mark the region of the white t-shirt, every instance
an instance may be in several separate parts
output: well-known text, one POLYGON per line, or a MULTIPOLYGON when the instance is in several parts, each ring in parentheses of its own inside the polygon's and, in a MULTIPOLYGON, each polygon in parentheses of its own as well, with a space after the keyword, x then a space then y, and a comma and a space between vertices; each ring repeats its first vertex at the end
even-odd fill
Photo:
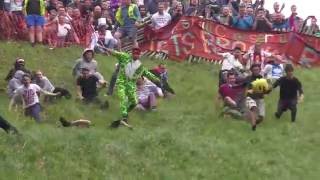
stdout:
POLYGON ((265 78, 270 79, 276 79, 274 80, 278 79, 284 75, 284 68, 282 64, 276 65, 268 64, 264 67, 263 72, 264 76, 265 74, 265 78))
POLYGON ((169 24, 171 20, 171 18, 170 14, 169 14, 165 12, 162 15, 157 12, 157 14, 156 12, 153 16, 152 14, 151 22, 152 20, 152 25, 155 29, 159 29, 169 24))
POLYGON ((65 37, 71 29, 71 26, 68 24, 64 24, 62 25, 58 23, 58 31, 57 36, 60 37, 65 37))
POLYGON ((39 98, 37 92, 39 92, 41 89, 38 85, 34 84, 30 84, 28 88, 23 85, 24 86, 20 86, 17 90, 16 88, 15 94, 21 96, 24 102, 24 108, 27 108, 36 104, 39 103, 39 98))
MULTIPOLYGON (((22 11, 23 9, 23 0, 12 0, 10 6, 10 11, 22 11)), ((10 2, 10 0, 9 0, 9 4, 10 2)))
POLYGON ((240 62, 240 61, 235 58, 234 55, 233 55, 229 53, 224 53, 220 54, 222 55, 224 59, 223 58, 222 66, 221 70, 230 70, 234 68, 243 69, 243 65, 240 62))

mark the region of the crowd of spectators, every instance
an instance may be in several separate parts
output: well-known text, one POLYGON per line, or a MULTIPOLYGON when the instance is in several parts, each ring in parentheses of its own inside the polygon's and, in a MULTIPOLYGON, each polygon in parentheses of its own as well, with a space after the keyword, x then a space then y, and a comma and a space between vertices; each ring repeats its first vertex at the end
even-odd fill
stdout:
POLYGON ((46 41, 51 48, 66 46, 70 43, 76 43, 101 51, 105 48, 121 48, 123 44, 122 41, 127 39, 132 42, 134 47, 138 47, 138 28, 147 24, 151 26, 155 29, 159 29, 178 19, 183 15, 190 16, 197 16, 239 29, 263 32, 280 31, 285 32, 292 31, 314 36, 320 36, 319 27, 315 16, 308 16, 305 20, 298 16, 298 7, 294 5, 291 6, 291 15, 287 18, 282 12, 285 7, 285 4, 274 3, 273 10, 264 8, 264 0, 219 0, 192 0, 188 1, 170 0, 23 0, 0 0, 0 30, 2 38, 18 38, 29 37, 29 40, 32 45, 46 41))

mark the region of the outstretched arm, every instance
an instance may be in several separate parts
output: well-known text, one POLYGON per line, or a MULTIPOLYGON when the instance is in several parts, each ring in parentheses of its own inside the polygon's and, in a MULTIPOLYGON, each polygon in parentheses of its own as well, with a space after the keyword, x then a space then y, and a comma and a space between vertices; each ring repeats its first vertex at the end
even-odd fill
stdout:
POLYGON ((60 92, 56 93, 52 93, 42 89, 40 89, 40 92, 46 95, 51 96, 56 96, 60 95, 60 92))
POLYGON ((108 53, 117 58, 117 59, 120 65, 121 64, 125 64, 129 62, 131 58, 131 57, 128 53, 122 52, 107 48, 104 48, 106 51, 108 53))

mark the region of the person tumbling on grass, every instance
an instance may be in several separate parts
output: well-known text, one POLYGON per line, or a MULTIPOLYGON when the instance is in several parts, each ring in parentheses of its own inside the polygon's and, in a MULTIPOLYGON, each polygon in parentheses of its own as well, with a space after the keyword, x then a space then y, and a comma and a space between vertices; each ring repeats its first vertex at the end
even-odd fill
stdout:
POLYGON ((119 67, 120 67, 116 83, 117 87, 118 95, 120 100, 120 104, 121 118, 115 121, 111 124, 111 127, 116 128, 120 125, 123 125, 132 128, 128 123, 128 113, 134 109, 138 103, 137 99, 136 90, 136 82, 139 77, 144 76, 156 84, 160 84, 160 80, 143 66, 140 60, 139 61, 141 50, 138 48, 132 48, 132 55, 124 52, 120 52, 110 49, 106 49, 108 53, 109 53, 117 58, 119 67))
POLYGON ((273 85, 273 88, 280 86, 280 94, 277 111, 275 114, 276 118, 280 118, 283 113, 289 109, 291 112, 291 121, 295 123, 297 111, 297 104, 298 102, 302 102, 304 98, 302 87, 302 85, 298 79, 293 75, 294 69, 292 65, 288 63, 285 67, 286 76, 282 77, 276 81, 273 85))

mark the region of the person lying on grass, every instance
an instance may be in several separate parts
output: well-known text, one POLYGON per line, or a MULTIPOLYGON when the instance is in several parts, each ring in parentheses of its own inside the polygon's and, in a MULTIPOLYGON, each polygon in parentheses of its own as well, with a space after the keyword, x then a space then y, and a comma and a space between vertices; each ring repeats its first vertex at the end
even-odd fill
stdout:
POLYGON ((157 107, 157 101, 156 97, 163 94, 158 93, 158 91, 157 86, 150 86, 146 85, 146 83, 144 77, 140 77, 137 81, 137 91, 138 103, 136 107, 138 109, 143 111, 148 110, 150 110, 155 111, 157 107))

